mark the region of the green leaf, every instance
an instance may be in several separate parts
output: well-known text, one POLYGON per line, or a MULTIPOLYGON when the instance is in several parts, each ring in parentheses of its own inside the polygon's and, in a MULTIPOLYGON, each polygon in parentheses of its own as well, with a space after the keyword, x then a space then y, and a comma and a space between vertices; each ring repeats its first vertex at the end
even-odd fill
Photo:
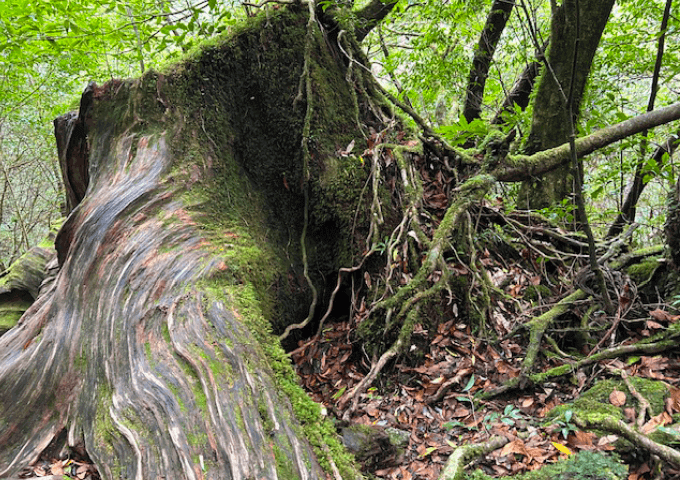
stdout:
POLYGON ((472 387, 474 384, 475 378, 473 373, 470 378, 467 384, 462 391, 465 392, 469 391, 472 387))
POLYGON ((333 400, 337 400, 345 393, 347 386, 343 387, 337 392, 332 396, 333 400))

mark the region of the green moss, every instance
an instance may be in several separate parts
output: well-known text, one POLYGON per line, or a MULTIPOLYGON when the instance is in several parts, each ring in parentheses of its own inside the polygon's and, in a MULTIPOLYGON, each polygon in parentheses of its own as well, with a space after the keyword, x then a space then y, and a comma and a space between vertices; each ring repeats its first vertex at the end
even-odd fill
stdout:
MULTIPOLYGON (((575 416, 584 415, 599 417, 608 416, 617 419, 623 419, 622 408, 631 407, 639 409, 638 400, 629 392, 624 380, 608 379, 597 382, 595 386, 582 395, 572 403, 558 406, 551 410, 546 417, 549 423, 561 418, 567 410, 572 410, 575 416), (611 404, 608 398, 614 389, 626 393, 626 404, 619 408, 611 404)), ((639 377, 629 377, 630 382, 638 392, 650 403, 655 416, 664 410, 665 400, 669 394, 667 387, 661 382, 639 377)))
POLYGON ((549 288, 543 285, 530 285, 524 290, 523 298, 528 301, 537 301, 542 298, 544 299, 550 296, 551 292, 549 288))
POLYGON ((144 344, 145 355, 149 363, 149 365, 153 367, 154 363, 154 361, 152 353, 151 346, 150 342, 146 341, 144 344))
POLYGON ((660 265, 658 259, 654 257, 646 258, 641 262, 630 266, 625 270, 634 282, 639 285, 643 286, 650 281, 652 277, 660 265))
POLYGON ((112 456, 113 452, 113 442, 116 432, 109 413, 109 410, 112 404, 112 391, 108 384, 100 384, 96 395, 97 401, 96 413, 94 425, 94 436, 97 447, 104 450, 107 456, 112 456))
POLYGON ((16 325, 23 314, 30 306, 33 303, 29 301, 20 301, 18 302, 3 302, 0 306, 0 333, 1 333, 12 328, 16 325))
POLYGON ((285 480, 293 480, 299 478, 293 468, 293 466, 286 455, 282 451, 278 445, 273 445, 273 450, 276 463, 276 469, 278 478, 285 480))
MULTIPOLYGON (((508 477, 517 480, 624 480, 628 474, 626 466, 621 464, 618 458, 614 455, 606 455, 599 452, 582 451, 554 464, 546 464, 542 469, 508 477)), ((469 480, 491 480, 492 478, 485 474, 481 470, 477 470, 464 476, 469 480)))
MULTIPOLYGON (((187 361, 175 354, 175 359, 182 369, 187 379, 190 380, 192 391, 196 405, 199 409, 204 417, 207 418, 208 414, 208 409, 207 405, 208 401, 207 397, 201 386, 198 374, 194 369, 187 361)), ((176 398, 180 398, 177 395, 176 398)))

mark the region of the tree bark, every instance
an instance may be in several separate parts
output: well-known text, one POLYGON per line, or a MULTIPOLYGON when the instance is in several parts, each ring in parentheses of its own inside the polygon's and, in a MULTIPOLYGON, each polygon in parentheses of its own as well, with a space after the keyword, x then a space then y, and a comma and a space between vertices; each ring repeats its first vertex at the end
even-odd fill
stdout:
POLYGON ((463 112, 464 117, 470 122, 481 116, 481 109, 485 86, 492 59, 501 36, 514 7, 515 2, 506 0, 494 0, 485 25, 482 31, 474 57, 469 75, 463 112))
MULTIPOLYGON (((56 239, 60 273, 23 316, 19 325, 0 338, 0 476, 15 475, 65 429, 69 447, 86 449, 104 478, 240 479, 323 478, 321 467, 334 468, 345 478, 360 477, 320 410, 298 386, 289 361, 271 331, 305 316, 311 291, 302 276, 303 264, 323 292, 322 278, 352 258, 352 247, 365 231, 360 192, 369 173, 358 164, 338 159, 335 148, 361 136, 357 123, 382 128, 359 95, 353 95, 350 85, 360 85, 361 91, 376 90, 362 76, 346 81, 347 68, 304 9, 294 7, 273 12, 269 18, 251 19, 230 41, 206 49, 162 74, 150 71, 134 82, 114 80, 102 86, 90 85, 83 96, 80 112, 62 117, 56 123, 60 158, 70 190, 72 212, 56 239), (303 162, 302 144, 309 146, 309 163, 303 162), (303 263, 301 238, 308 254, 303 263)), ((343 46, 360 59, 356 44, 343 46)))
POLYGON ((355 36, 360 43, 370 32, 374 28, 392 11, 398 2, 397 0, 372 0, 356 12, 357 21, 357 25, 355 29, 355 36))
MULTIPOLYGON (((568 141, 569 129, 569 121, 565 94, 572 89, 574 101, 572 111, 575 121, 580 111, 581 102, 594 57, 615 0, 565 0, 560 6, 554 9, 551 21, 550 45, 546 59, 549 69, 544 68, 537 90, 533 112, 532 127, 525 146, 525 153, 529 155, 558 146, 568 141), (580 40, 575 71, 576 75, 572 78, 576 37, 575 1, 580 1, 580 40)), ((520 193, 519 201, 529 208, 543 208, 554 204, 567 197, 572 191, 572 178, 569 166, 564 167, 540 178, 525 183, 520 193)))

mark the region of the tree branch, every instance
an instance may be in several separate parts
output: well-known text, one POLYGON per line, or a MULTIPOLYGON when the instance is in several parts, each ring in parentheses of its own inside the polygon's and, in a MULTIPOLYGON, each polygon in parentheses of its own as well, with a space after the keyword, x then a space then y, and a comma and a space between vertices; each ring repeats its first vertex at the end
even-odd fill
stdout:
MULTIPOLYGON (((649 129, 680 119, 680 103, 676 103, 669 106, 631 118, 625 121, 602 129, 588 136, 576 139, 575 144, 578 157, 583 157, 595 151, 622 139, 649 129)), ((557 147, 529 155, 509 156, 489 172, 499 181, 508 182, 518 182, 527 180, 532 177, 542 175, 568 163, 570 159, 570 145, 566 143, 557 147)))
POLYGON ((372 0, 371 2, 362 8, 355 12, 358 20, 355 32, 356 39, 360 42, 391 12, 398 2, 398 0, 372 0))
MULTIPOLYGON (((638 163, 632 184, 624 201, 621 210, 616 219, 609 228, 606 238, 612 238, 621 233, 626 225, 634 221, 636 212, 637 203, 644 189, 650 180, 644 181, 647 174, 653 175, 653 172, 645 172, 645 166, 642 162, 638 163)), ((662 145, 658 146, 651 158, 655 161, 659 168, 662 168, 665 154, 672 155, 680 144, 680 131, 678 131, 669 137, 662 145)))

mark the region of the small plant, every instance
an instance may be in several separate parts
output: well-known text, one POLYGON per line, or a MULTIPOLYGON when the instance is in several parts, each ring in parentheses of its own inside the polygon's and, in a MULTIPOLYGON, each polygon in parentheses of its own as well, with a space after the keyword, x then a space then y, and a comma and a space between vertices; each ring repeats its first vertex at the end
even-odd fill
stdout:
POLYGON ((478 430, 478 427, 477 427, 473 425, 467 425, 460 421, 456 420, 452 420, 445 423, 441 426, 447 431, 452 429, 456 427, 467 429, 469 431, 478 430))
POLYGON ((564 414, 564 420, 560 420, 556 422, 557 425, 564 439, 566 439, 570 433, 575 433, 578 429, 571 421, 573 414, 573 410, 567 410, 564 414))
POLYGON ((680 308, 680 295, 675 295, 671 298, 673 299, 671 303, 672 306, 678 308, 680 308))
POLYGON ((372 400, 375 399, 379 399, 383 398, 378 394, 378 390, 376 387, 372 387, 368 389, 367 393, 367 397, 372 400))
POLYGON ((499 420, 503 423, 509 426, 514 426, 516 421, 522 418, 522 415, 520 410, 511 404, 507 404, 502 414, 499 412, 494 412, 487 414, 484 418, 484 423, 488 425, 488 424, 492 424, 499 420))

